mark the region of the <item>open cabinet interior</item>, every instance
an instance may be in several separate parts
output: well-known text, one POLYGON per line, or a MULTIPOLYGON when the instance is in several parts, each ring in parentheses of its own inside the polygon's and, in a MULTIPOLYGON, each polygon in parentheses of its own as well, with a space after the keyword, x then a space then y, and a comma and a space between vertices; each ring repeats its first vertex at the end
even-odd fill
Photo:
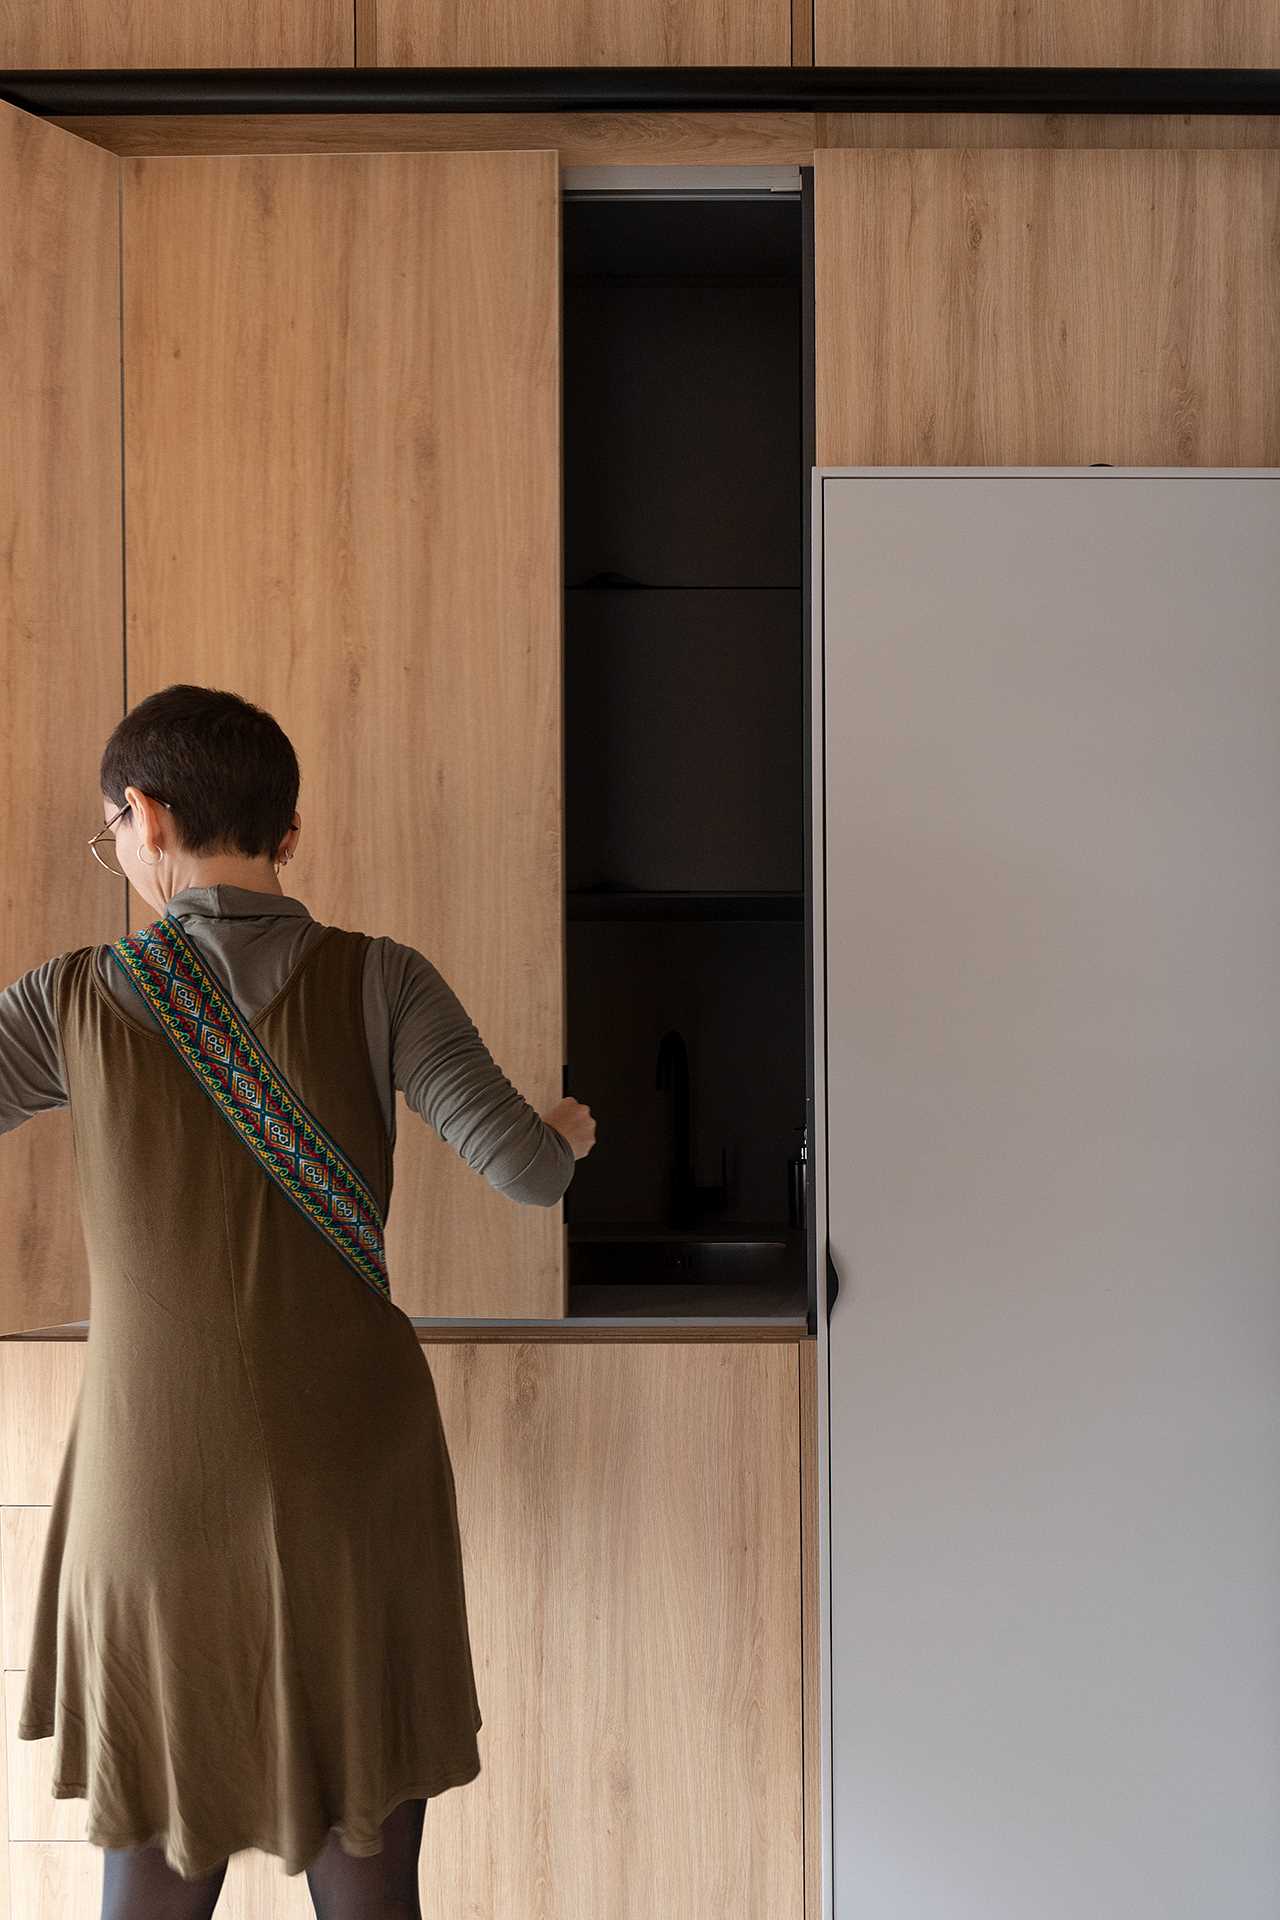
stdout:
POLYGON ((570 1317, 671 1315, 804 1319, 809 1291, 805 1210, 806 1086, 805 404, 801 192, 565 193, 563 200, 565 674, 564 755, 568 1093, 590 1105, 599 1132, 565 1196, 570 1317))

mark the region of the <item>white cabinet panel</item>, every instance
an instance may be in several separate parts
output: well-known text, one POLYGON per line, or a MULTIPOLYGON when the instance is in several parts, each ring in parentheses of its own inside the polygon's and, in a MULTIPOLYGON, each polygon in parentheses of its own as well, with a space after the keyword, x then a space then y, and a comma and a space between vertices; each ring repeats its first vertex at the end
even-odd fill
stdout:
POLYGON ((825 838, 825 1192, 839 1290, 825 1333, 830 1627, 828 1856, 838 1920, 1276 1920, 1280 1899, 1280 470, 845 469, 814 474, 816 799, 825 838))

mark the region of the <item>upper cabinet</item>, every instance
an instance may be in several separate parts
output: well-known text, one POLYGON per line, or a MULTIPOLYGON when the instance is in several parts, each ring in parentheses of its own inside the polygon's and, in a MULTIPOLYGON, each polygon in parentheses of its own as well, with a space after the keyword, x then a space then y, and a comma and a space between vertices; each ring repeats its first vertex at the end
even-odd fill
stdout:
POLYGON ((480 67, 921 66, 1270 68, 1280 66, 1280 11, 1271 0, 1243 0, 1212 8, 1197 0, 1027 0, 1027 4, 995 7, 980 0, 813 0, 812 12, 801 0, 690 0, 681 8, 656 0, 352 0, 192 0, 187 5, 168 0, 4 0, 0 7, 0 68, 81 68, 480 67))
POLYGON ((106 0, 7 0, 0 7, 0 68, 89 69, 257 68, 352 65, 355 59, 354 18, 351 0, 182 0, 131 0, 125 5, 106 4, 106 0))
POLYGON ((792 59, 791 0, 736 0, 727 8, 715 0, 689 0, 684 7, 672 7, 659 0, 465 0, 357 0, 359 64, 379 66, 639 66, 680 67, 710 65, 788 66, 792 59))
POLYGON ((6 0, 0 7, 0 69, 132 69, 414 66, 789 66, 793 58, 791 0, 738 0, 728 9, 711 0, 692 0, 682 9, 654 0, 467 0, 277 0, 187 0, 131 0, 129 5, 106 4, 106 0, 6 0))
POLYGON ((987 0, 814 0, 814 62, 822 66, 1198 67, 1221 68, 1274 67, 1280 64, 1280 11, 1272 0, 1238 0, 1232 6, 1207 6, 1200 0, 1071 0, 1026 0, 1026 4, 994 6, 987 0))
POLYGON ((1274 236, 1280 227, 1280 154, 1274 150, 1026 149, 828 150, 815 156, 817 465, 1268 465, 1280 458, 1280 420, 1273 369, 1280 280, 1274 236))
POLYGON ((812 13, 803 0, 690 0, 681 8, 656 0, 390 0, 193 0, 129 0, 5 0, 0 6, 0 68, 84 68, 473 67, 932 66, 1280 67, 1280 11, 1271 0, 1243 0, 1213 8, 1195 0, 1034 0, 999 8, 978 0, 814 0, 812 13))

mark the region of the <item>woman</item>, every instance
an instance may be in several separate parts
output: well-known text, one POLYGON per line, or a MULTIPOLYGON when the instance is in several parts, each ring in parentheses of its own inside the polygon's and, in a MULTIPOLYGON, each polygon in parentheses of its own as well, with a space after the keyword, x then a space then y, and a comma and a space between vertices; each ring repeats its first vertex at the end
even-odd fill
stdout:
POLYGON ((396 1091, 488 1182, 519 1204, 555 1205, 596 1135, 588 1107, 566 1098, 541 1117, 500 1071, 452 989, 416 948, 319 922, 276 879, 299 841, 297 757, 274 718, 232 693, 179 683, 140 702, 115 728, 101 758, 103 825, 91 844, 100 863, 125 876, 161 918, 112 944, 74 948, 37 966, 0 993, 0 1131, 46 1108, 70 1104, 92 1291, 84 1376, 50 1516, 17 1735, 53 1741, 53 1794, 88 1800, 87 1838, 104 1848, 103 1920, 202 1920, 214 1910, 231 1852, 251 1846, 280 1856, 286 1873, 304 1872, 320 1920, 418 1915, 418 1855, 427 1798, 477 1777, 481 1715, 471 1663, 452 1471, 431 1375, 411 1321, 390 1299, 380 1235, 392 1187, 396 1091))

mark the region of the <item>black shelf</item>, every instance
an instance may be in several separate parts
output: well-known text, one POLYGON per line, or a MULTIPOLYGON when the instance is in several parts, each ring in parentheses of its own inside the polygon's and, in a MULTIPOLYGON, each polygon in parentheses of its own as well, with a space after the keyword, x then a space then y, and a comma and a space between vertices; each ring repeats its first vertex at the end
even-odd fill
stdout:
POLYGON ((702 1245, 769 1245, 784 1246, 803 1239, 807 1230, 782 1223, 753 1221, 714 1223, 697 1227, 671 1225, 650 1221, 588 1221, 568 1224, 570 1242, 630 1245, 648 1243, 702 1245))
POLYGON ((567 584, 564 591, 568 593, 584 592, 619 593, 635 592, 722 593, 802 593, 801 583, 784 582, 775 585, 704 583, 682 583, 660 582, 654 583, 618 578, 619 579, 591 580, 567 584))
POLYGON ((631 891, 592 890, 569 890, 566 895, 567 919, 575 921, 802 921, 805 913, 804 891, 751 893, 726 892, 631 891))

